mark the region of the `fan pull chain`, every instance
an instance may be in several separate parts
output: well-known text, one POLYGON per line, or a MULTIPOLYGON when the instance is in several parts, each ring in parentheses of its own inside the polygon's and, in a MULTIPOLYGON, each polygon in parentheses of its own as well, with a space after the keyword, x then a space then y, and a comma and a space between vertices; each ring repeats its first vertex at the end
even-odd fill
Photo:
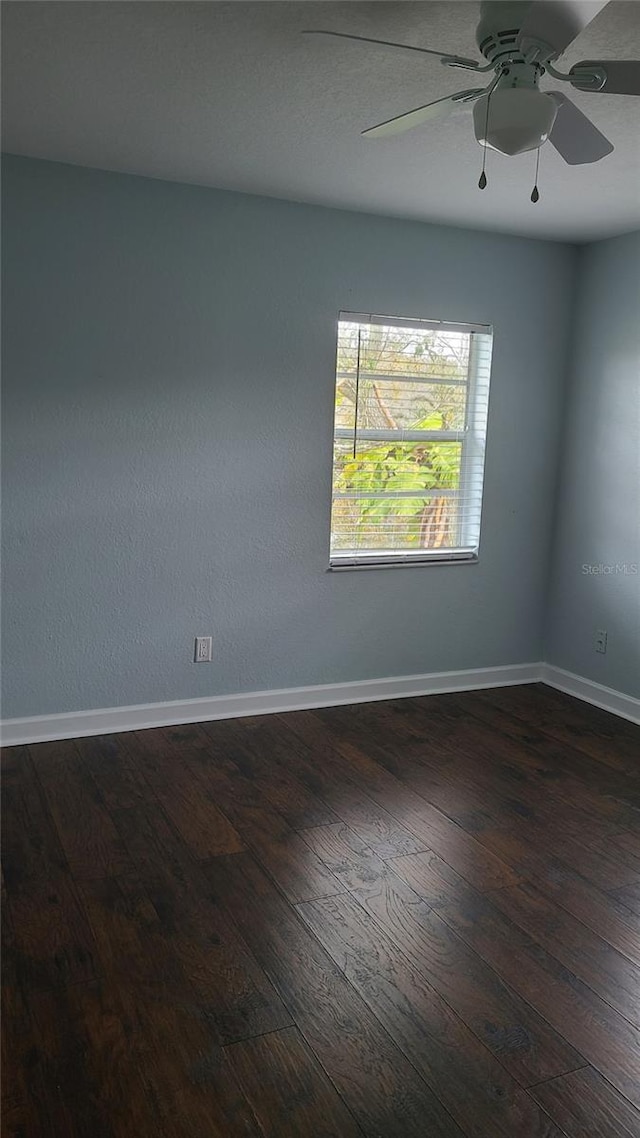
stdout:
POLYGON ((490 91, 487 97, 484 138, 483 151, 483 160, 482 171, 478 183, 478 189, 483 190, 487 185, 486 169, 487 147, 487 137, 488 131, 489 109, 492 91, 490 91))
POLYGON ((537 150, 536 165, 536 169, 535 173, 534 186, 531 195, 531 200, 535 205, 539 200, 540 196, 537 184, 538 178, 539 167, 540 159, 540 146, 537 150))

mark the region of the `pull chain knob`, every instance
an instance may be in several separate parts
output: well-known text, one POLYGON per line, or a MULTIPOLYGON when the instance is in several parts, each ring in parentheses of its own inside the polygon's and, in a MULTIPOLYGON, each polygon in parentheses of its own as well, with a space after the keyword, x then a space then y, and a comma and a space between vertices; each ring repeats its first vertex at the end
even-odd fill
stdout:
POLYGON ((539 201, 540 196, 537 184, 540 159, 540 148, 538 146, 536 156, 536 165, 534 185, 530 198, 531 202, 535 204, 539 201))

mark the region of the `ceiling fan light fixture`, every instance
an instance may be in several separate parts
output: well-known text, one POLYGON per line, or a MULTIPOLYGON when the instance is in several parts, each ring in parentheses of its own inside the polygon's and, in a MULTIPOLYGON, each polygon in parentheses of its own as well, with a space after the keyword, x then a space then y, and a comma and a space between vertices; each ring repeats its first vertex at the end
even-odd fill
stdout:
POLYGON ((475 137, 479 143, 505 155, 510 156, 539 148, 548 138, 553 127, 558 110, 557 104, 552 97, 534 88, 499 88, 475 101, 473 111, 475 137))

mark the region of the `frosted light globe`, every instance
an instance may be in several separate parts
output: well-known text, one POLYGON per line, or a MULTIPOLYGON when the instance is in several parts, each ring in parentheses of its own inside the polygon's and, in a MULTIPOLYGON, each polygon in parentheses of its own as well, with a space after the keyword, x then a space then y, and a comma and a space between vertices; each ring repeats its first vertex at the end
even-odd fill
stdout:
POLYGON ((497 89, 489 96, 483 96, 475 102, 473 110, 475 136, 479 143, 506 155, 511 156, 540 147, 548 138, 557 115, 558 107, 552 96, 535 89, 522 87, 497 89))

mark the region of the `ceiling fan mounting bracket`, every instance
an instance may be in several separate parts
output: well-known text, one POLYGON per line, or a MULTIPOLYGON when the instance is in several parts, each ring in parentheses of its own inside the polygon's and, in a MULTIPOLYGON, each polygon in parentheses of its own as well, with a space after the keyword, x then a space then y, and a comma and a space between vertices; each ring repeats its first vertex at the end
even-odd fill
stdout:
POLYGON ((474 102, 480 95, 484 93, 484 89, 480 88, 476 88, 454 94, 450 98, 453 103, 461 103, 474 102))
POLYGON ((569 73, 558 72, 552 65, 547 64, 547 70, 552 77, 558 80, 570 82, 576 89, 584 91, 600 91, 605 87, 607 80, 607 73, 603 67, 583 66, 579 64, 572 67, 569 73))
POLYGON ((482 67, 479 62, 462 57, 452 55, 441 57, 441 63, 447 67, 471 70, 478 73, 485 73, 494 69, 494 65, 490 62, 482 67))

